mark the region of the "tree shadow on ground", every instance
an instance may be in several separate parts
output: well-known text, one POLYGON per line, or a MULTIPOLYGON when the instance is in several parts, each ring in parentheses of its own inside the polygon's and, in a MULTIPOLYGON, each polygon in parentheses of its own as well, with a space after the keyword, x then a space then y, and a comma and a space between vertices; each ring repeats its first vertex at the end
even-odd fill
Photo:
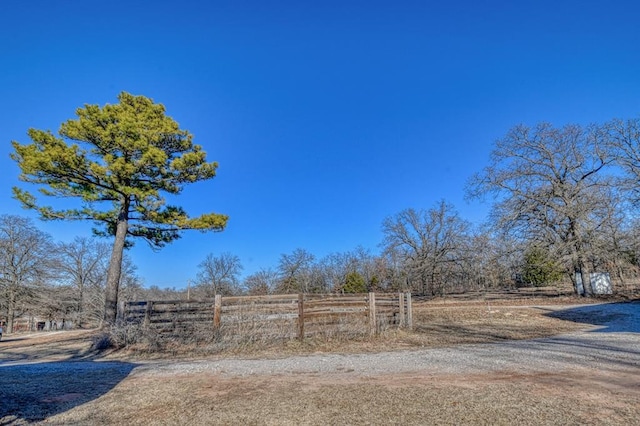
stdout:
POLYGON ((560 310, 549 310, 545 315, 549 317, 576 322, 590 324, 598 327, 589 331, 609 333, 614 332, 640 333, 640 300, 635 301, 578 306, 560 310))
POLYGON ((8 335, 4 335, 1 340, 2 343, 3 341, 6 345, 7 342, 14 342, 26 340, 26 338, 22 337, 12 337, 14 336, 9 337, 8 335))
POLYGON ((105 361, 84 360, 80 361, 65 361, 0 365, 0 425, 21 424, 42 421, 49 417, 69 410, 75 407, 103 396, 125 379, 137 365, 132 363, 105 361))
POLYGON ((24 336, 12 335, 0 342, 0 363, 13 362, 43 362, 69 360, 91 359, 103 355, 98 351, 94 349, 95 341, 98 335, 94 330, 88 330, 81 333, 67 332, 59 332, 54 335, 46 333, 33 334, 24 336))

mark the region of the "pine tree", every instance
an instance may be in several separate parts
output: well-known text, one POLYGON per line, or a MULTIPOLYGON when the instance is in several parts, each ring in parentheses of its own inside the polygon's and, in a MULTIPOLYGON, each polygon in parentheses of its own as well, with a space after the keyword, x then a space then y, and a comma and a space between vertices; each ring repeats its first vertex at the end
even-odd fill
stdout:
POLYGON ((181 207, 167 205, 163 194, 180 194, 184 184, 210 179, 216 176, 217 162, 206 162, 206 155, 201 146, 192 144, 192 134, 180 129, 178 123, 165 114, 165 107, 145 97, 122 92, 118 97, 119 103, 102 107, 95 105, 86 105, 76 111, 77 118, 64 122, 56 135, 49 131, 31 129, 27 132, 33 143, 23 145, 13 140, 14 153, 10 156, 18 163, 21 170, 20 180, 38 185, 40 193, 46 196, 79 199, 80 208, 62 210, 40 204, 32 194, 19 188, 14 188, 14 196, 21 201, 24 207, 37 210, 43 220, 90 220, 97 224, 96 234, 115 237, 108 270, 105 306, 105 323, 110 324, 115 322, 117 310, 117 298, 124 248, 132 244, 132 238, 142 238, 155 248, 160 248, 178 238, 182 230, 222 231, 229 217, 214 212, 191 218, 181 207))

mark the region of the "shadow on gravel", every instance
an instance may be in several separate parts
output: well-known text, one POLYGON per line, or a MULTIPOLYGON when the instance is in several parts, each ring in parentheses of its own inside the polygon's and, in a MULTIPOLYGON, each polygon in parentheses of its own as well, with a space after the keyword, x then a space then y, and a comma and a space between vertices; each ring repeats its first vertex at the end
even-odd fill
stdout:
POLYGON ((528 353, 537 354, 537 361, 553 363, 564 363, 572 365, 592 365, 594 362, 601 371, 608 366, 618 368, 623 367, 633 369, 636 377, 640 378, 640 352, 636 344, 628 344, 633 339, 614 339, 609 342, 592 333, 591 338, 559 336, 540 340, 520 341, 515 344, 520 349, 525 349, 528 353))
POLYGON ((43 362, 69 360, 86 360, 93 359, 102 355, 99 351, 93 349, 91 341, 92 335, 85 334, 76 336, 62 335, 61 340, 47 341, 37 339, 49 337, 44 333, 36 337, 10 337, 5 340, 0 341, 0 364, 10 362, 43 362))
POLYGON ((15 342, 25 340, 27 339, 23 337, 9 337, 5 335, 1 340, 1 342, 5 343, 5 344, 9 342, 15 342))
POLYGON ((121 362, 99 362, 86 360, 84 361, 69 361, 0 365, 0 425, 22 424, 41 421, 49 417, 69 410, 105 395, 130 374, 137 364, 121 362))
POLYGON ((602 332, 606 333, 615 332, 640 333, 640 301, 636 300, 631 302, 609 303, 604 304, 588 305, 559 310, 550 311, 544 315, 549 317, 576 322, 591 324, 600 327, 590 332, 602 332))

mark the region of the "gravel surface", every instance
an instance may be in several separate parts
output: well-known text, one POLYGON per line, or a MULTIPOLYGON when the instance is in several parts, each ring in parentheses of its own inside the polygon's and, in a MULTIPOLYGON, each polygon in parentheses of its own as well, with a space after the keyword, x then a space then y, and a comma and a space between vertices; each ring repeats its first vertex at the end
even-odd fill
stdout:
MULTIPOLYGON (((440 349, 429 349, 360 354, 322 354, 303 356, 294 356, 278 359, 240 359, 184 361, 150 361, 136 362, 131 374, 135 376, 150 376, 202 373, 218 374, 224 376, 282 375, 310 374, 364 376, 418 372, 422 374, 471 374, 504 371, 523 373, 547 372, 576 369, 601 369, 609 366, 616 369, 640 371, 640 302, 568 307, 550 306, 539 307, 559 316, 588 320, 594 325, 588 330, 549 338, 491 344, 473 344, 440 349)), ((71 374, 75 371, 89 369, 114 368, 108 362, 76 361, 37 364, 26 361, 0 362, 0 373, 3 367, 22 367, 25 373, 57 372, 65 370, 71 374)))
POLYGON ((210 361, 149 362, 135 367, 133 375, 164 375, 206 373, 234 376, 306 374, 369 376, 417 372, 424 374, 472 374, 499 371, 511 371, 521 373, 548 372, 575 369, 601 369, 611 366, 618 370, 630 369, 637 372, 640 367, 640 303, 636 303, 609 304, 569 307, 539 307, 543 309, 579 318, 589 318, 595 325, 588 330, 549 338, 493 344, 462 345, 451 348, 414 350, 364 354, 322 354, 306 356, 295 356, 278 359, 233 359, 210 361))
POLYGON ((407 373, 418 371, 440 374, 469 374, 511 370, 523 373, 582 368, 602 368, 607 364, 616 363, 619 367, 640 368, 640 337, 631 333, 618 333, 614 335, 593 334, 589 335, 576 333, 552 338, 496 344, 465 345, 452 348, 346 355, 328 354, 290 357, 281 359, 200 361, 161 363, 149 363, 135 368, 134 374, 170 375, 177 374, 189 374, 206 372, 231 376, 298 374, 349 374, 363 376, 374 376, 382 374, 407 373))
POLYGON ((0 425, 45 424, 314 424, 424 424, 427 417, 432 424, 604 424, 639 424, 640 378, 640 302, 578 306, 538 306, 545 315, 590 324, 586 330, 548 338, 488 344, 470 344, 443 348, 355 354, 321 354, 283 357, 278 359, 235 359, 184 361, 149 361, 141 362, 98 360, 89 357, 63 360, 59 351, 40 358, 23 358, 12 352, 0 365, 0 425))

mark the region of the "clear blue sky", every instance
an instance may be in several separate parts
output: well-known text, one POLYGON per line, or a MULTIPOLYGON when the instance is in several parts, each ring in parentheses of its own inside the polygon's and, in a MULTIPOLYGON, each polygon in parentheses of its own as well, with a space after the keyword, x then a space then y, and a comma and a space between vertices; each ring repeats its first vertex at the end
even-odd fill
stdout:
MULTIPOLYGON (((114 103, 120 90, 147 96, 165 105, 168 111, 220 165, 217 179, 187 188, 178 201, 192 214, 214 211, 231 215, 227 231, 215 234, 188 233, 180 240, 156 253, 140 241, 130 253, 146 285, 182 288, 208 253, 232 252, 240 257, 247 273, 277 265, 279 255, 303 247, 318 256, 351 250, 361 245, 377 253, 383 219, 405 208, 429 208, 442 198, 454 204, 463 217, 477 224, 485 219, 488 205, 464 202, 464 185, 471 174, 486 165, 493 142, 515 124, 547 121, 558 125, 635 117, 640 113, 640 3, 633 1, 323 1, 319 2, 283 1, 93 1, 34 0, 3 2, 0 10, 0 212, 34 217, 11 198, 11 187, 17 184, 18 168, 9 158, 11 139, 26 143, 28 127, 56 130, 81 105, 114 103)), ((57 240, 68 241, 77 235, 90 235, 90 223, 37 223, 57 240)))

